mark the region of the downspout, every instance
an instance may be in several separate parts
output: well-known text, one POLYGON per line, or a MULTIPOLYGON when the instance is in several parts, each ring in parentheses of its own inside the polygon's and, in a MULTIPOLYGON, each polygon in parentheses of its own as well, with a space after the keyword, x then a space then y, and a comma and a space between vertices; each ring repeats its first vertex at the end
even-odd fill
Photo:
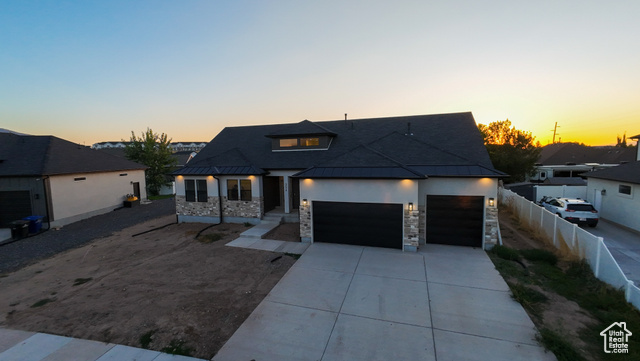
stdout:
POLYGON ((223 222, 223 218, 222 199, 220 181, 220 179, 215 176, 212 177, 217 181, 218 194, 219 202, 219 207, 220 219, 218 224, 222 224, 223 222))

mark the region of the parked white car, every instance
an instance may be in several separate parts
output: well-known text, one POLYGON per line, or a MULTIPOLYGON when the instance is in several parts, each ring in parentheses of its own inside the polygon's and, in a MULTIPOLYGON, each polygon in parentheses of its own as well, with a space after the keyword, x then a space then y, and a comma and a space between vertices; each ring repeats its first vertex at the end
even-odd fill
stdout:
POLYGON ((582 224, 586 224, 591 227, 595 227, 597 225, 599 218, 598 211, 593 206, 593 205, 581 199, 559 198, 552 198, 544 197, 540 202, 543 207, 549 211, 572 223, 582 224))

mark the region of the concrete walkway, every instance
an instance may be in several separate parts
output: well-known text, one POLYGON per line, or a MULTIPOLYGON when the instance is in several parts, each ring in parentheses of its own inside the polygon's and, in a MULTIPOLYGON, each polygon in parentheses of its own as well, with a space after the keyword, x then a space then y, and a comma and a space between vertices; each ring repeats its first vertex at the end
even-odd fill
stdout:
POLYGON ((534 325, 520 305, 511 299, 507 286, 483 250, 449 246, 428 245, 416 253, 405 253, 396 250, 344 245, 316 243, 310 246, 302 256, 216 355, 213 361, 258 360, 353 360, 453 360, 555 360, 553 353, 546 353, 536 342, 534 325))
POLYGON ((228 246, 278 252, 282 253, 303 254, 309 245, 309 243, 293 242, 283 241, 279 240, 263 239, 264 236, 272 230, 279 226, 282 222, 284 216, 278 215, 267 215, 259 224, 240 234, 241 236, 225 245, 228 246))
POLYGON ((78 339, 46 334, 4 329, 0 328, 0 361, 105 361, 110 360, 121 361, 204 361, 201 359, 167 354, 155 351, 108 343, 78 339))

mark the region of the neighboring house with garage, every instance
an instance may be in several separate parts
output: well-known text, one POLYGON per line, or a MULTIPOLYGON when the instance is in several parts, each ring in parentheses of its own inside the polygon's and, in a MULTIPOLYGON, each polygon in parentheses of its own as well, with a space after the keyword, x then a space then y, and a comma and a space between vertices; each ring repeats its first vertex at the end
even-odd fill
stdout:
POLYGON ((12 221, 33 215, 45 217, 44 222, 50 222, 52 227, 61 226, 86 218, 111 211, 122 206, 125 194, 135 194, 141 199, 146 198, 145 183, 146 166, 52 136, 35 136, 0 133, 0 228, 8 226, 12 221))
POLYGON ((265 214, 275 211, 297 216, 300 222, 301 240, 305 242, 326 242, 376 246, 412 250, 425 243, 440 243, 479 247, 496 243, 497 234, 497 199, 498 179, 506 175, 493 168, 472 114, 462 113, 314 122, 307 120, 290 124, 226 127, 186 166, 176 171, 176 205, 179 222, 259 222, 265 214))
POLYGON ((587 198, 599 212, 601 217, 629 228, 640 231, 640 182, 640 160, 612 168, 594 171, 585 174, 588 180, 587 189, 587 198))

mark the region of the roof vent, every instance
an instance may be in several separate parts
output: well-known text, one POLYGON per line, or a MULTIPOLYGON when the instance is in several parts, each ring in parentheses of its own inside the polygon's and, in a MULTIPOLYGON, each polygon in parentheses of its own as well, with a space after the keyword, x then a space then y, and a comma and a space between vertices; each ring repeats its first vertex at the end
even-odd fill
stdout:
POLYGON ((413 136, 412 135, 414 134, 411 131, 411 124, 409 121, 407 124, 407 133, 405 135, 413 136))

